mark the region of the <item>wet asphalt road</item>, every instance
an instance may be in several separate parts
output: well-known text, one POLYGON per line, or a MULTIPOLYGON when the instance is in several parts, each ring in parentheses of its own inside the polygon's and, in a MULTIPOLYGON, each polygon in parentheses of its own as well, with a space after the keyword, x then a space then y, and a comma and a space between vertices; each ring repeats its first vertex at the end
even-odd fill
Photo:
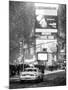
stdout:
POLYGON ((62 86, 66 85, 66 72, 64 71, 65 72, 60 72, 48 75, 44 75, 43 80, 44 81, 37 81, 39 80, 33 81, 28 81, 24 82, 23 80, 23 82, 17 81, 11 81, 9 87, 10 89, 23 88, 30 88, 39 87, 43 87, 56 86, 62 86))

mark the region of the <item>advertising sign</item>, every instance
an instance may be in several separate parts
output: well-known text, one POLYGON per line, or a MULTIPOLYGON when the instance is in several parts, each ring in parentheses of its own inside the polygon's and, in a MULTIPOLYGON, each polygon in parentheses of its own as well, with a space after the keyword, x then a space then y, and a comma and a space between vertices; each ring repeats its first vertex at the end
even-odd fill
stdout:
POLYGON ((41 52, 43 53, 38 53, 38 60, 47 61, 47 53, 45 53, 41 52))
POLYGON ((41 9, 36 9, 36 15, 40 15, 38 14, 43 15, 50 15, 55 16, 53 15, 57 16, 57 10, 55 9, 48 9, 50 8, 46 9, 43 9, 39 8, 41 9))
POLYGON ((40 15, 36 15, 36 20, 35 27, 38 28, 51 29, 57 29, 58 28, 57 25, 57 16, 52 16, 40 15))

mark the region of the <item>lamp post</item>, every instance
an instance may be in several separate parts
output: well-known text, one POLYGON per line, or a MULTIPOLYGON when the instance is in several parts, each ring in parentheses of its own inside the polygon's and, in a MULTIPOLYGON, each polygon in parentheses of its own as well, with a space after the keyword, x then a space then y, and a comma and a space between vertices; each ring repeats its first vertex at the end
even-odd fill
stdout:
POLYGON ((23 41, 23 72, 24 70, 24 39, 23 41))
POLYGON ((23 56, 22 58, 23 62, 23 70, 24 72, 24 47, 23 49, 24 45, 24 39, 22 44, 22 40, 20 43, 20 56, 23 56))

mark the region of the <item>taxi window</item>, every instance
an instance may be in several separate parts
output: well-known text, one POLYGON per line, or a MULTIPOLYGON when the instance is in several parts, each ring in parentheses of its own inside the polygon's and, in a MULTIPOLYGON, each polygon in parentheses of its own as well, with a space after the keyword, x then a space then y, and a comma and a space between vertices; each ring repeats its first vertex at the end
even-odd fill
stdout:
POLYGON ((38 70, 34 69, 27 69, 24 71, 35 71, 36 72, 38 70))

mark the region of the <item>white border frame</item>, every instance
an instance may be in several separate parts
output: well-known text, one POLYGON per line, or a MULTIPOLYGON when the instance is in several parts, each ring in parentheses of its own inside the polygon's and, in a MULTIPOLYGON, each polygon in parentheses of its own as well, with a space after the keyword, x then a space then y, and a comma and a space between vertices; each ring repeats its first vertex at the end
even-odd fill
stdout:
MULTIPOLYGON (((8 22, 9 18, 9 4, 8 6, 9 2, 8 3, 9 0, 1 0, 0 3, 0 90, 3 90, 8 89, 8 82, 9 84, 8 79, 9 79, 8 75, 9 71, 8 67, 9 63, 9 51, 8 53, 9 49, 9 20, 8 22)), ((10 0, 12 1, 17 1, 32 2, 39 2, 50 3, 63 4, 67 4, 67 6, 68 6, 67 2, 68 4, 68 0, 39 0, 41 1, 37 0, 10 0)), ((30 90, 34 90, 32 89, 38 90, 42 90, 40 89, 46 90, 44 89, 52 90, 50 89, 55 90, 59 89, 63 90, 66 89, 64 90, 68 89, 68 83, 67 86, 57 86, 57 89, 55 85, 55 87, 45 87, 31 88, 27 88, 30 90)), ((68 43, 67 42, 67 47, 68 47, 68 43)), ((68 56, 67 54, 67 58, 68 60, 68 56)), ((67 35, 68 33, 68 32, 66 33, 67 35)), ((68 76, 68 71, 67 74, 68 76)), ((67 80, 68 82, 68 77, 67 80)), ((18 90, 20 89, 15 89, 18 90)), ((68 48, 67 49, 68 52, 68 48)), ((23 89, 22 87, 21 89, 23 89)), ((68 19, 67 20, 68 22, 68 19)))

